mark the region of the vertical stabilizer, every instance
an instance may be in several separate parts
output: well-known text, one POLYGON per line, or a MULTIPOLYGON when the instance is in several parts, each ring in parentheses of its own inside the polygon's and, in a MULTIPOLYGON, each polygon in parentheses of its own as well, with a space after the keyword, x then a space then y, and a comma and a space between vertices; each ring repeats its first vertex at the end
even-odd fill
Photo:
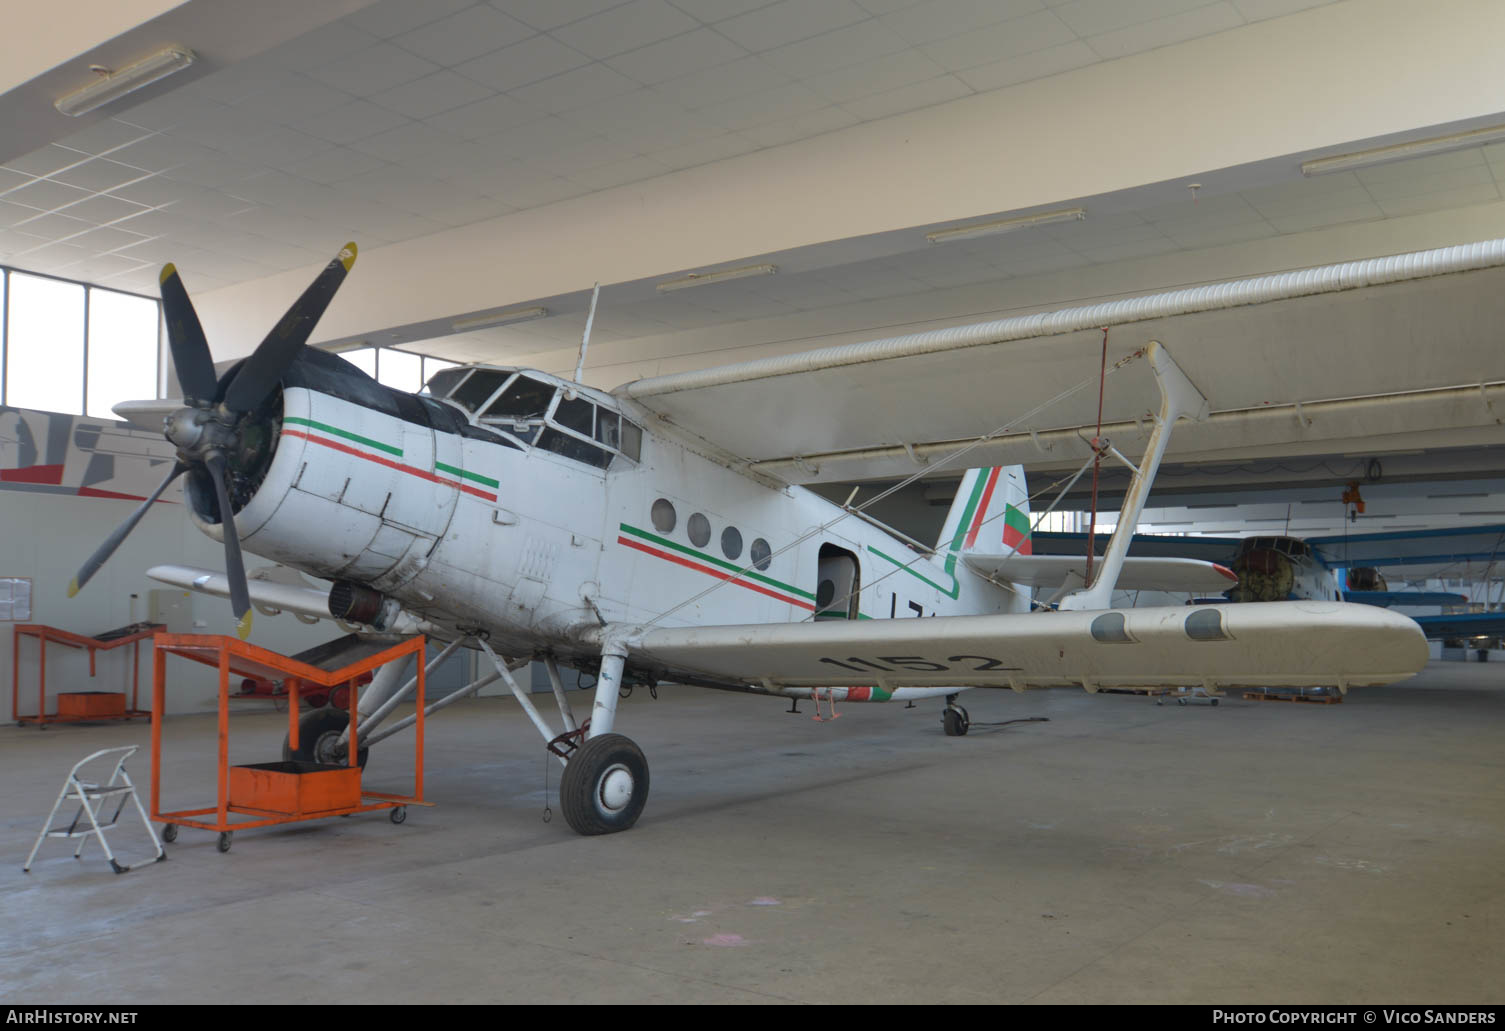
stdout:
POLYGON ((941 533, 936 550, 941 554, 980 551, 992 554, 1016 551, 1021 554, 1031 554, 1029 504, 1023 466, 971 468, 963 477, 941 533))

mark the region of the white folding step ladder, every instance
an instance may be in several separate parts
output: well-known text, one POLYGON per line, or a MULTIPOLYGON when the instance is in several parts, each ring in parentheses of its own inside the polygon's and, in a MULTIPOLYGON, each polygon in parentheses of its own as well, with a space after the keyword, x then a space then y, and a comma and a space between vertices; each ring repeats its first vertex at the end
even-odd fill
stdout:
POLYGON ((126 760, 140 748, 139 744, 97 751, 86 757, 72 767, 23 868, 27 873, 45 837, 80 839, 73 858, 78 859, 89 834, 96 835, 115 873, 120 874, 136 867, 166 859, 165 851, 136 794, 135 787, 124 768, 126 760), (122 865, 115 858, 104 833, 117 825, 128 799, 133 804, 154 845, 156 854, 153 858, 129 865, 122 865), (117 754, 119 758, 108 781, 103 784, 81 780, 78 773, 87 764, 102 757, 117 754), (63 802, 70 797, 79 803, 79 810, 69 824, 53 828, 52 822, 63 802), (116 800, 115 812, 106 823, 100 823, 100 815, 112 800, 116 800))

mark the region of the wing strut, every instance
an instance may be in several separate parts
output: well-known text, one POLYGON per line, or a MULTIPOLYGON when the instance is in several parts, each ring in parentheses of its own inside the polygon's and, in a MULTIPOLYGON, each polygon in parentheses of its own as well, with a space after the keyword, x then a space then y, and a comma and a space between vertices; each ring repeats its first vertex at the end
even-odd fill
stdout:
POLYGON ((1161 404, 1146 451, 1125 495, 1118 522, 1095 578, 1090 586, 1063 599, 1059 607, 1064 610, 1092 610, 1108 608, 1136 526, 1176 421, 1183 416, 1201 422, 1209 413, 1209 402, 1185 375, 1161 343, 1152 340, 1146 352, 1161 392, 1161 404))

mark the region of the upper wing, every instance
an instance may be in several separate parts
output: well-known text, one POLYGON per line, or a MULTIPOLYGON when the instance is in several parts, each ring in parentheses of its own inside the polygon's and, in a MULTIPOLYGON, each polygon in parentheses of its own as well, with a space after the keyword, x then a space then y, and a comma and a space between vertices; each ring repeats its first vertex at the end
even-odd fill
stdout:
POLYGON ((1329 567, 1377 567, 1389 570, 1409 571, 1414 575, 1466 575, 1469 563, 1488 563, 1505 558, 1505 524, 1486 525, 1419 531, 1324 536, 1306 539, 1321 561, 1329 567))
POLYGON ((1428 640, 1480 637, 1498 637, 1505 634, 1505 612, 1484 612, 1412 617, 1421 628, 1428 640))
MULTIPOLYGON (((1227 590, 1237 582, 1237 574, 1216 563, 1186 558, 1157 558, 1131 557, 1126 559, 1116 582, 1116 589, 1199 593, 1215 593, 1227 590)), ((1016 553, 1001 555, 966 553, 963 559, 967 566, 987 576, 1026 586, 1057 588, 1070 581, 1078 585, 1085 584, 1086 568, 1085 557, 1069 555, 1023 555, 1016 553)))
MULTIPOLYGON (((1408 607, 1442 605, 1462 605, 1467 603, 1468 599, 1465 595, 1447 592, 1410 591, 1349 590, 1344 592, 1344 600, 1354 602, 1384 607, 1399 606, 1408 607)), ((1501 625, 1505 625, 1504 617, 1501 625)))
POLYGON ((634 663, 670 680, 677 677, 776 689, 788 686, 960 687, 1081 685, 1089 688, 1157 685, 1250 686, 1358 686, 1390 683, 1419 671, 1429 658, 1427 644, 1416 624, 1408 618, 1375 607, 1318 602, 1277 603, 903 619, 650 629, 626 640, 634 663))
MULTIPOLYGON (((1241 460, 1302 452, 1374 451, 1388 437, 1414 444, 1425 432, 1496 426, 1481 384, 1505 380, 1505 351, 1493 343, 1505 309, 1505 239, 1406 255, 1357 261, 1051 311, 639 380, 616 388, 674 425, 787 481, 826 482, 891 476, 1001 427, 1005 430, 968 455, 967 465, 1076 464, 1088 457, 1098 414, 1097 384, 1104 326, 1110 362, 1159 339, 1211 404, 1212 418, 1170 443, 1169 457, 1180 462, 1238 451, 1241 460), (1035 411, 1071 389, 1075 394, 1035 411)), ((1107 382, 1103 430, 1127 451, 1148 432, 1141 418, 1157 396, 1141 361, 1107 382)))

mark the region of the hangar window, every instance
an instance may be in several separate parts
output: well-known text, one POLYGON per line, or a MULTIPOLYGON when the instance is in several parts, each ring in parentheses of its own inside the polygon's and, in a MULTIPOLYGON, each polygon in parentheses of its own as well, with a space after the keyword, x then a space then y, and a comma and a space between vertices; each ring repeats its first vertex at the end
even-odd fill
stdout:
POLYGON ((157 300, 52 277, 0 269, 0 350, 0 404, 114 420, 112 406, 121 401, 154 396, 160 392, 160 304, 157 300))

